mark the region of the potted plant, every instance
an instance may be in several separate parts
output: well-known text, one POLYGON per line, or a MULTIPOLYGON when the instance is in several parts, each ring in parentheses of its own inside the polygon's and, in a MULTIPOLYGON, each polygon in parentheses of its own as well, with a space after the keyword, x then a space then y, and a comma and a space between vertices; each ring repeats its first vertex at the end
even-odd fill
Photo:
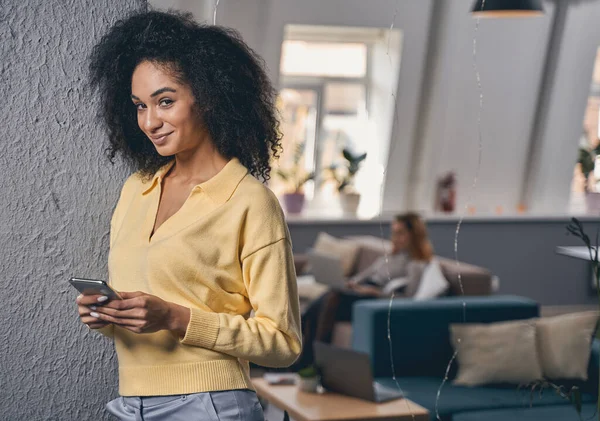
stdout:
POLYGON ((329 175, 337 182, 337 189, 340 195, 340 202, 344 212, 350 214, 355 214, 360 201, 360 195, 356 190, 354 184, 354 179, 367 155, 366 153, 355 155, 347 148, 342 149, 342 155, 345 161, 343 165, 334 164, 327 168, 329 175))
POLYGON ((585 179, 585 187, 584 185, 587 209, 589 212, 598 213, 600 212, 600 192, 590 190, 589 186, 590 182, 589 176, 594 172, 596 156, 600 153, 600 144, 594 149, 589 149, 582 147, 579 148, 578 162, 585 179))
POLYGON ((302 212, 305 202, 304 185, 309 181, 315 179, 315 172, 308 173, 300 166, 304 150, 304 143, 300 143, 296 145, 293 158, 293 162, 291 168, 285 169, 280 168, 276 169, 276 174, 289 186, 283 196, 284 202, 284 206, 287 212, 291 214, 297 214, 302 212))
POLYGON ((318 392, 319 380, 319 374, 318 370, 315 366, 311 365, 302 369, 297 372, 298 376, 298 383, 299 389, 305 392, 314 393, 318 392))

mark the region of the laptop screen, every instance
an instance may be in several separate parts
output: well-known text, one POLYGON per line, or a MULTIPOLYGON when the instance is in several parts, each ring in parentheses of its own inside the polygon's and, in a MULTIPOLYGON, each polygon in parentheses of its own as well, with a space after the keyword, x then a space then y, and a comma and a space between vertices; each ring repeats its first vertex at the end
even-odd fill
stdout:
POLYGON ((321 382, 323 387, 330 391, 371 401, 375 400, 373 385, 373 379, 369 356, 368 354, 359 352, 352 350, 333 346, 317 341, 314 344, 315 361, 321 373, 321 382))

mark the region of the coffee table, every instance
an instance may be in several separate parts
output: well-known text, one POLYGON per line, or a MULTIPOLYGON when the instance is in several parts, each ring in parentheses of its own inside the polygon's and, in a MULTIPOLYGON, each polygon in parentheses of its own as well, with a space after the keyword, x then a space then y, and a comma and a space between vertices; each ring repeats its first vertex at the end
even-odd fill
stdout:
POLYGON ((349 421, 360 420, 367 421, 371 420, 384 421, 429 421, 429 412, 419 405, 407 399, 401 399, 379 404, 334 393, 309 393, 300 391, 296 385, 271 385, 262 378, 253 378, 252 381, 258 395, 276 407, 284 411, 286 420, 288 420, 288 414, 297 421, 349 421))

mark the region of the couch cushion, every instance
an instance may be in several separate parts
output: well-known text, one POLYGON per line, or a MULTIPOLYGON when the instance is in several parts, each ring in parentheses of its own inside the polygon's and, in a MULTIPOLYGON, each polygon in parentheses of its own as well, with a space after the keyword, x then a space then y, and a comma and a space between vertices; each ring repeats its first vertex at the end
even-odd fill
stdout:
MULTIPOLYGON (((452 421, 533 421, 566 421, 579 419, 574 406, 567 404, 557 405, 529 408, 522 408, 508 409, 489 411, 477 411, 458 414, 453 417, 452 421)), ((596 406, 593 402, 582 406, 582 411, 581 415, 583 420, 588 420, 595 419, 596 406)))
POLYGON ((537 337, 540 359, 545 378, 553 379, 576 379, 587 380, 587 371, 590 355, 590 350, 593 336, 596 331, 598 320, 598 311, 575 313, 537 319, 537 337))
MULTIPOLYGON (((489 323, 499 321, 525 319, 538 316, 538 305, 535 301, 523 297, 507 296, 491 296, 487 297, 445 297, 428 301, 416 301, 409 299, 395 299, 392 304, 390 325, 395 368, 398 376, 440 376, 444 374, 447 363, 454 353, 450 343, 449 325, 453 323, 462 323, 464 315, 468 323, 489 323)), ((375 299, 358 301, 353 307, 352 319, 353 327, 353 349, 369 353, 375 377, 391 376, 390 359, 390 348, 388 340, 388 325, 389 299, 375 299)))
POLYGON ((473 295, 477 296, 484 295, 490 295, 492 292, 492 273, 486 269, 462 262, 457 264, 455 260, 441 257, 438 257, 442 272, 450 284, 450 295, 465 295, 473 295), (461 280, 459 280, 459 272, 461 280))
MULTIPOLYGON (((457 353, 458 374, 453 383, 457 385, 474 386, 495 383, 526 384, 533 382, 542 378, 542 370, 536 346, 536 319, 525 319, 483 324, 472 323, 462 324, 451 324, 450 328, 453 347, 457 353)), ((589 359, 589 346, 587 351, 589 359)))
POLYGON ((353 241, 358 244, 360 249, 357 256, 354 274, 358 273, 366 269, 379 258, 387 253, 391 253, 391 243, 389 240, 380 238, 373 236, 348 236, 347 239, 353 241))
POLYGON ((312 249, 320 253, 325 253, 339 258, 343 270, 344 276, 351 276, 355 271, 356 263, 356 259, 360 250, 359 244, 351 240, 336 238, 324 232, 320 232, 312 249))
MULTIPOLYGON (((571 418, 562 418, 561 421, 572 419, 576 420, 576 412, 567 401, 547 389, 540 398, 539 393, 534 393, 533 398, 526 389, 519 389, 515 386, 507 386, 493 385, 473 388, 453 385, 447 381, 441 391, 437 411, 443 421, 456 421, 460 420, 454 414, 472 411, 496 410, 509 408, 522 409, 528 409, 530 405, 534 407, 541 407, 549 405, 555 406, 564 404, 565 408, 571 411, 571 418)), ((429 410, 431 420, 436 420, 436 397, 442 381, 442 377, 400 377, 398 382, 407 398, 429 410)), ((396 387, 394 382, 391 378, 379 379, 377 381, 389 387, 396 387)), ((583 393, 582 398, 583 402, 596 402, 593 395, 583 393)), ((492 420, 486 416, 478 418, 468 418, 469 421, 492 420)), ((494 418, 494 421, 518 421, 510 418, 494 418)), ((535 420, 547 420, 542 417, 535 420)))

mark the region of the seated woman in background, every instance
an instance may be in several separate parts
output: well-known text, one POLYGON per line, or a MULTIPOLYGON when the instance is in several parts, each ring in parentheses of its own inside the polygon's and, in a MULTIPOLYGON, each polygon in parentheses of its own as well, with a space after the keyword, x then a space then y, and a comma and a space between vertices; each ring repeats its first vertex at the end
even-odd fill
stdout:
POLYGON ((392 293, 396 296, 405 297, 412 297, 418 289, 424 269, 433 257, 433 249, 428 237, 425 224, 418 214, 410 212, 396 216, 391 225, 391 238, 392 248, 389 254, 381 256, 369 267, 348 280, 346 290, 331 290, 312 303, 304 314, 302 322, 304 342, 301 357, 294 363, 294 368, 301 368, 313 364, 313 340, 331 342, 334 324, 341 321, 351 321, 352 305, 359 300, 389 297, 392 293))
POLYGON ((426 228, 424 223, 417 213, 409 213, 397 215, 391 225, 391 239, 392 246, 391 253, 380 257, 369 267, 351 278, 346 285, 353 292, 353 296, 371 296, 378 297, 391 295, 392 292, 398 293, 402 296, 409 297, 413 296, 417 290, 425 267, 433 257, 433 249, 428 237, 426 228))

